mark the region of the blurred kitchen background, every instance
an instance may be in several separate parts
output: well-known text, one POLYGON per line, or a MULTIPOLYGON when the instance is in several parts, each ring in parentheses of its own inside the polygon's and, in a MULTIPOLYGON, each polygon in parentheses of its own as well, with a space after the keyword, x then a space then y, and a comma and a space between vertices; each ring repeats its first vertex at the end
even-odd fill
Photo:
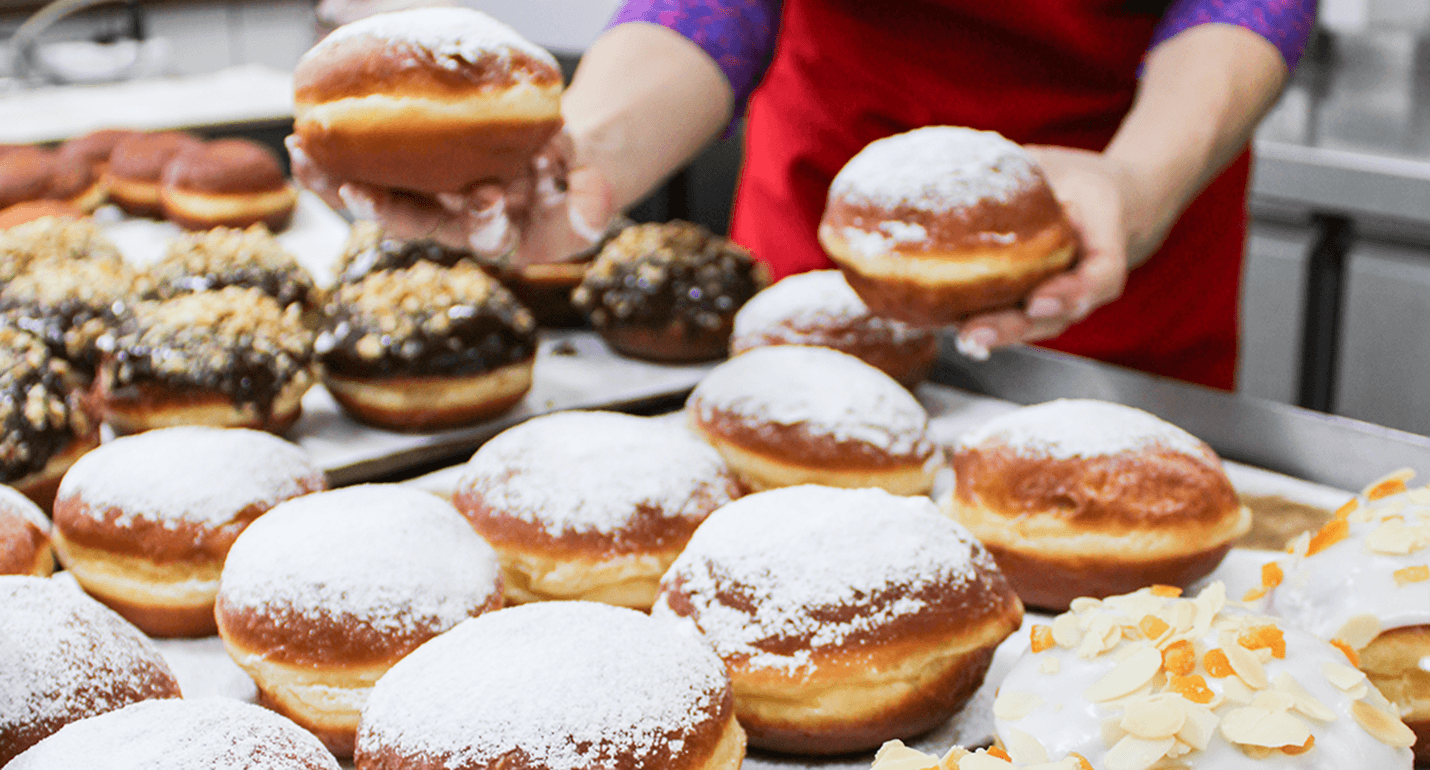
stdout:
MULTIPOLYGON (((1243 309, 1244 341, 1239 386, 1243 393, 1430 435, 1430 0, 1321 0, 1320 26, 1294 81, 1258 135, 1243 309)), ((244 134, 279 146, 290 125, 288 72, 325 28, 311 0, 134 0, 126 2, 0 0, 0 142, 52 141, 105 126, 194 127, 209 135, 244 134)), ((502 19, 558 54, 569 71, 619 5, 618 0, 464 0, 502 19)), ((740 156, 738 136, 712 148, 636 211, 636 219, 688 218, 723 232, 740 156)), ((377 10, 386 0, 348 0, 377 10)))

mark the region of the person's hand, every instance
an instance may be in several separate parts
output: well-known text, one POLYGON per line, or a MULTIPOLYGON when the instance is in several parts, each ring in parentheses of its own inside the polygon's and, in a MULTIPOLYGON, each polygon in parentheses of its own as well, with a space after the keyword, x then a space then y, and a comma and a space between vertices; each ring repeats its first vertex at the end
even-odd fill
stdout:
POLYGON ((1022 307, 974 315, 958 326, 957 349, 976 361, 986 359, 991 349, 1023 341, 1035 341, 1055 337, 1099 307, 1121 296, 1129 269, 1154 251, 1161 238, 1135 235, 1138 197, 1132 172, 1101 153, 1053 146, 1031 146, 1027 148, 1039 163, 1078 236, 1079 246, 1073 268, 1040 284, 1028 296, 1022 307))
POLYGON ((528 175, 505 186, 480 185, 464 193, 425 195, 338 179, 312 161, 296 135, 287 138, 295 178, 336 210, 347 209, 355 218, 376 220, 394 237, 408 239, 429 238, 454 248, 471 250, 483 258, 519 264, 560 261, 577 254, 599 240, 615 213, 610 187, 599 172, 590 168, 572 168, 574 152, 570 139, 561 132, 535 157, 528 175))

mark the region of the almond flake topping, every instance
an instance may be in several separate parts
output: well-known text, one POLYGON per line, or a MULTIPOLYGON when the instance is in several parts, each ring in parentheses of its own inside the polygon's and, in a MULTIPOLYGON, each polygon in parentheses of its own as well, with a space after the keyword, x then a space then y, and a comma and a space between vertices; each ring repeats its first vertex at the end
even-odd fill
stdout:
POLYGON ((1343 626, 1334 634, 1334 638, 1344 641, 1356 650, 1362 650, 1382 632, 1380 621, 1375 616, 1367 614, 1361 614, 1349 618, 1343 626))
POLYGON ((1352 714, 1358 723, 1368 732, 1383 743, 1398 748, 1408 748, 1414 744, 1416 739, 1415 733, 1396 716, 1363 701, 1356 701, 1351 708, 1352 714))
POLYGON ((1013 690, 1004 690, 999 692, 993 708, 995 716, 1000 719, 1011 721, 1017 721, 1027 716, 1039 706, 1045 702, 1043 698, 1034 694, 1013 690))
POLYGON ((1100 703, 1130 694, 1149 683, 1161 668, 1162 660, 1160 652, 1154 647, 1143 646, 1121 662, 1107 674, 1085 691, 1084 696, 1091 702, 1100 703))

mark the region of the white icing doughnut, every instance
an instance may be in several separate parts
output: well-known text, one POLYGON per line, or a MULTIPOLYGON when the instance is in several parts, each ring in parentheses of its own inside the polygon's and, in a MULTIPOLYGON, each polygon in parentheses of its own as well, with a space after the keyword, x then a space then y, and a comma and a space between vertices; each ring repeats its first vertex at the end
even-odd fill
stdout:
POLYGON ((593 767, 622 767, 636 770, 682 767, 735 739, 739 747, 733 766, 743 757, 743 738, 734 722, 723 664, 699 641, 632 610, 585 602, 545 602, 502 610, 469 620, 422 646, 391 669, 373 689, 362 716, 357 749, 357 767, 494 768, 510 761, 530 770, 582 770, 593 767))
POLYGON ((1337 648, 1303 631, 1226 604, 1224 587, 1216 582, 1193 599, 1176 598, 1150 588, 1104 600, 1080 599, 1051 625, 1032 628, 1033 648, 1018 660, 1002 684, 994 708, 997 737, 1016 761, 1033 763, 1078 752, 1099 770, 1140 770, 1169 766, 1239 770, 1266 767, 1324 770, 1358 767, 1410 769, 1412 761, 1408 746, 1414 735, 1393 714, 1394 709, 1337 648))
POLYGON ((260 707, 225 698, 142 702, 66 726, 7 765, 7 770, 52 770, 56 768, 101 768, 113 770, 339 770, 337 762, 314 737, 287 720, 260 707))
POLYGON ((1081 399, 1060 399, 1011 411, 994 418, 960 437, 958 444, 965 447, 999 444, 1015 449, 1021 454, 1062 459, 1105 456, 1160 447, 1198 458, 1215 467, 1221 467, 1215 455, 1204 442, 1182 429, 1139 409, 1109 402, 1081 399))

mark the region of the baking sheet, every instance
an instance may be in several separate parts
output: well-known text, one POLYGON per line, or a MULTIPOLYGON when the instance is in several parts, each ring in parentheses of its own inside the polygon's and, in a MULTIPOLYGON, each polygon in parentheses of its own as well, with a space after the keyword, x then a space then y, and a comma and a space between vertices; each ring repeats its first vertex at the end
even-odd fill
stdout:
MULTIPOLYGON (((303 416, 285 436, 308 450, 334 486, 378 478, 471 450, 488 438, 519 421, 551 411, 584 408, 627 408, 683 393, 693 387, 713 365, 666 365, 643 362, 616 355, 593 332, 582 330, 542 330, 530 393, 512 410, 484 424, 453 430, 420 434, 398 433, 362 425, 346 416, 323 386, 314 387, 303 399, 303 416)), ((291 225, 276 237, 324 287, 333 284, 335 266, 350 226, 312 193, 302 192, 291 225)), ((160 259, 168 243, 183 232, 177 225, 161 221, 125 218, 113 205, 97 211, 96 219, 129 262, 142 266, 160 259)))

